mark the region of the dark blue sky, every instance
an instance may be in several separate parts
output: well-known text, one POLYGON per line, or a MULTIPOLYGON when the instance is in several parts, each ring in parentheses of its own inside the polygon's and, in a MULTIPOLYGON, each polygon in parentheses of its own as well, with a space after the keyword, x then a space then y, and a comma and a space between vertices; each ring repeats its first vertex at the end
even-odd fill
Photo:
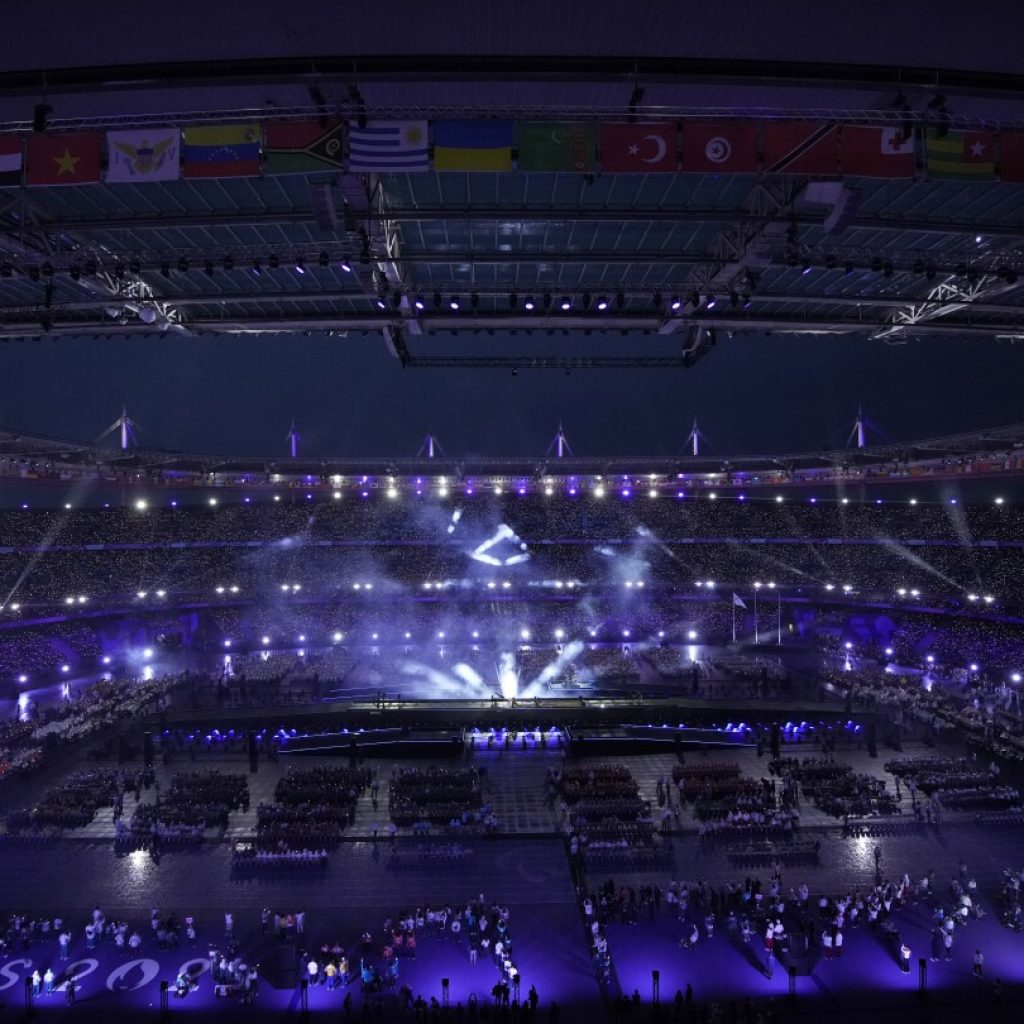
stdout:
MULTIPOLYGON (((306 455, 413 455, 429 429, 439 436, 447 454, 542 454, 561 419, 577 454, 672 454, 680 452, 694 414, 717 453, 781 451, 844 444, 858 401, 893 441, 1024 420, 1024 347, 995 342, 931 340, 896 347, 860 339, 825 337, 724 337, 700 364, 689 371, 531 371, 401 370, 378 337, 252 337, 71 340, 11 343, 0 346, 0 421, 5 427, 88 440, 98 435, 125 405, 142 427, 141 444, 193 451, 283 455, 291 417, 296 416, 306 455)), ((535 338, 460 335, 453 339, 409 339, 415 353, 487 353, 672 352, 677 342, 633 337, 535 338)))

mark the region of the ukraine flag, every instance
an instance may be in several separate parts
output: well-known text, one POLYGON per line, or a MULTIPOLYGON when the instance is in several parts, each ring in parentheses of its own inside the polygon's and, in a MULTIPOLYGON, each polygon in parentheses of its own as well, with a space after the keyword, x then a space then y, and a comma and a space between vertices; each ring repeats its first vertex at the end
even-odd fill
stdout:
POLYGON ((440 171, 508 171, 512 169, 512 151, 515 127, 513 121, 485 120, 469 121, 440 121, 434 123, 434 169, 440 171))

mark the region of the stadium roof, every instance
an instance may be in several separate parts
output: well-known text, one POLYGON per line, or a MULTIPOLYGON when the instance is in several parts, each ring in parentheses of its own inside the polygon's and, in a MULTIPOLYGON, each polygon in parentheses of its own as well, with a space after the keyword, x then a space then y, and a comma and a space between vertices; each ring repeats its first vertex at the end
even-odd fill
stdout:
POLYGON ((200 484, 244 483, 248 486, 308 481, 329 481, 334 474, 354 478, 367 473, 376 488, 389 477, 474 478, 548 477, 561 479, 619 475, 700 478, 707 484, 732 481, 746 485, 870 479, 874 482, 903 481, 912 476, 940 477, 961 474, 967 468, 976 475, 1024 475, 1024 423, 979 431, 914 441, 830 450, 747 456, 712 453, 681 455, 676 457, 624 456, 558 457, 554 447, 542 456, 494 457, 439 455, 413 458, 264 458, 113 447, 0 430, 0 478, 36 479, 56 476, 62 479, 165 478, 200 484))
MULTIPOLYGON (((898 343, 941 334, 967 339, 1024 339, 1022 184, 929 178, 920 161, 916 177, 908 180, 756 173, 437 172, 375 175, 344 171, 279 176, 9 189, 0 193, 0 338, 105 336, 329 333, 386 340, 404 367, 690 367, 729 332, 850 334, 898 343), (567 354, 559 337, 623 331, 622 355, 567 354), (431 343, 454 332, 471 340, 454 348, 431 343)), ((27 4, 12 16, 0 82, 0 116, 8 130, 29 135, 41 102, 48 131, 311 118, 474 118, 614 120, 804 120, 864 125, 991 129, 1024 126, 1024 82, 1015 75, 1020 29, 920 33, 920 16, 963 15, 958 4, 860 5, 855 19, 797 2, 779 19, 777 6, 736 1, 684 19, 677 4, 645 4, 646 18, 615 17, 613 8, 567 2, 555 27, 547 4, 510 5, 481 17, 479 5, 454 5, 472 31, 452 32, 442 18, 399 18, 401 4, 339 21, 336 5, 313 3, 301 25, 287 25, 273 4, 173 5, 99 35, 78 4, 45 34, 27 4), (916 49, 913 67, 897 67, 893 41, 903 24, 916 49), (329 49, 332 30, 344 29, 344 52, 329 49), (34 32, 31 48, 11 46, 19 31, 34 32), (86 58, 74 43, 97 36, 86 58), (723 33, 730 17, 745 30, 723 33)))

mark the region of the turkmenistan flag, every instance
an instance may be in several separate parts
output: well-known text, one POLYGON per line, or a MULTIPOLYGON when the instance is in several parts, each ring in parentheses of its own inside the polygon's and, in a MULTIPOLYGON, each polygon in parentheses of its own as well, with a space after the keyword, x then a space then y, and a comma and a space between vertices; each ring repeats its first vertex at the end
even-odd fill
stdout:
POLYGON ((318 121, 295 121, 291 122, 268 122, 265 126, 265 173, 269 175, 300 173, 308 173, 341 169, 344 165, 344 124, 332 121, 322 126, 318 121))
POLYGON ((968 179, 990 179, 995 176, 994 159, 994 136, 991 132, 981 131, 951 132, 940 138, 935 136, 934 132, 929 132, 926 142, 926 163, 929 176, 939 178, 968 179))
POLYGON ((558 171, 589 172, 596 169, 596 151, 597 127, 595 123, 585 122, 538 121, 522 121, 517 124, 518 169, 522 171, 558 171))

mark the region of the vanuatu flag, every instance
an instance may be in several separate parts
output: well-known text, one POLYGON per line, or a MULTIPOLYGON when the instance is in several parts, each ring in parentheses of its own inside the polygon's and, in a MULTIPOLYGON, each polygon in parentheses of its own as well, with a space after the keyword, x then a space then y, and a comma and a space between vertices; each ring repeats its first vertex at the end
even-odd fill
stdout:
POLYGON ((994 155, 994 136, 991 132, 981 131, 951 132, 939 139, 930 132, 926 142, 926 162, 929 176, 937 178, 970 179, 990 179, 995 176, 994 155))
POLYGON ((102 134, 97 132, 83 132, 62 134, 36 133, 29 135, 26 185, 73 185, 98 182, 100 178, 100 158, 102 134))
POLYGON ((183 128, 183 176, 187 178, 255 176, 260 172, 261 131, 258 123, 236 125, 189 127, 183 128))
POLYGON ((270 122, 265 125, 265 173, 269 175, 307 173, 342 169, 344 165, 344 124, 340 122, 330 122, 322 127, 318 121, 295 121, 291 122, 270 122))
POLYGON ((516 124, 518 155, 518 170, 523 171, 556 171, 589 172, 596 170, 597 125, 589 122, 523 121, 516 124))
POLYGON ((434 169, 440 171, 507 171, 512 169, 512 149, 516 125, 511 121, 476 120, 472 121, 440 121, 434 123, 434 169))

